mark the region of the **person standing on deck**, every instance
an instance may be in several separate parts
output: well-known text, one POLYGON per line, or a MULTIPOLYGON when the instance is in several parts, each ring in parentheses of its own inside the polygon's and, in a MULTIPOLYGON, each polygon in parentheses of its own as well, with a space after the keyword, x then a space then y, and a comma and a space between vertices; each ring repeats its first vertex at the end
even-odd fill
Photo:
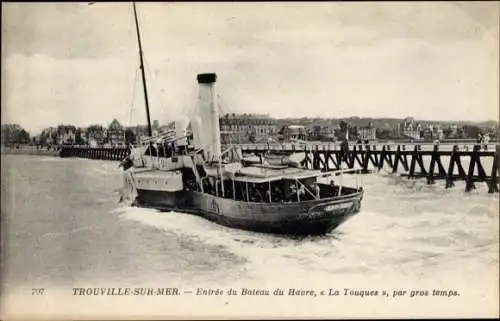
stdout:
POLYGON ((304 185, 301 184, 300 188, 299 186, 298 194, 300 198, 301 202, 303 200, 305 200, 306 193, 304 185))
POLYGON ((290 185, 289 187, 289 191, 287 196, 286 197, 285 202, 292 202, 296 200, 297 200, 297 190, 295 185, 290 185))
POLYGON ((281 191, 280 187, 276 186, 275 186, 271 196, 273 202, 279 202, 284 201, 284 198, 281 191))
POLYGON ((314 190, 316 199, 320 199, 320 193, 321 191, 319 186, 317 182, 314 182, 313 185, 314 190))
POLYGON ((331 180, 330 183, 329 188, 329 192, 330 196, 335 196, 336 192, 336 190, 334 180, 331 180))

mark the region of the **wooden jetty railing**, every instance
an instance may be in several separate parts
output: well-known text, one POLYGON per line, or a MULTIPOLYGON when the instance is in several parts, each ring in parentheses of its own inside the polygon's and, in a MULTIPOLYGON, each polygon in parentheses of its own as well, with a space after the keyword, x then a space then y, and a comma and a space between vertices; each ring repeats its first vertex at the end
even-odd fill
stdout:
POLYGON ((91 159, 102 160, 110 160, 119 161, 123 159, 130 154, 130 149, 127 147, 120 147, 110 148, 102 147, 98 148, 90 147, 68 146, 61 146, 59 157, 74 157, 91 159))
POLYGON ((393 173, 398 173, 409 178, 426 178, 428 184, 434 184, 436 180, 442 179, 446 181, 446 189, 455 186, 454 182, 460 180, 466 181, 466 191, 474 190, 476 182, 487 182, 489 193, 498 192, 499 160, 499 145, 494 146, 494 150, 484 150, 484 146, 474 145, 470 149, 467 145, 462 151, 456 144, 449 150, 440 150, 438 145, 433 145, 432 150, 423 150, 421 145, 415 145, 408 150, 406 145, 385 145, 381 146, 373 145, 355 145, 347 148, 337 145, 313 145, 307 144, 300 148, 296 146, 276 148, 260 145, 239 145, 242 153, 252 153, 256 155, 262 155, 278 151, 285 154, 300 153, 306 153, 302 165, 308 168, 324 171, 337 170, 341 168, 360 168, 362 173, 368 173, 372 169, 378 170, 387 169, 393 173), (491 170, 487 172, 483 164, 488 157, 491 162, 491 170), (445 158, 449 158, 448 164, 445 168, 445 158), (464 168, 464 163, 468 163, 468 168, 464 168))
MULTIPOLYGON (((447 188, 453 187, 456 181, 462 180, 466 182, 466 192, 474 189, 477 182, 487 182, 489 193, 499 192, 499 145, 484 151, 484 146, 476 145, 460 149, 458 145, 450 146, 450 150, 442 150, 439 145, 434 145, 426 151, 421 144, 413 145, 409 148, 405 145, 355 145, 348 148, 332 144, 316 145, 306 144, 301 146, 289 145, 251 144, 253 145, 236 145, 244 153, 252 153, 256 155, 262 155, 279 152, 285 154, 306 153, 302 164, 307 168, 320 170, 325 172, 345 168, 351 169, 358 168, 364 173, 368 173, 374 170, 380 171, 385 170, 410 178, 426 178, 428 184, 434 184, 436 180, 445 180, 447 188), (485 164, 488 160, 492 162, 485 170, 485 164)), ((60 151, 60 157, 78 157, 82 158, 119 161, 129 155, 130 151, 128 147, 106 148, 98 148, 63 146, 60 151)))
POLYGON ((55 157, 59 156, 59 152, 56 148, 52 148, 32 146, 26 145, 28 146, 6 147, 2 146, 1 150, 1 154, 5 155, 10 154, 30 155, 37 156, 50 156, 55 157))

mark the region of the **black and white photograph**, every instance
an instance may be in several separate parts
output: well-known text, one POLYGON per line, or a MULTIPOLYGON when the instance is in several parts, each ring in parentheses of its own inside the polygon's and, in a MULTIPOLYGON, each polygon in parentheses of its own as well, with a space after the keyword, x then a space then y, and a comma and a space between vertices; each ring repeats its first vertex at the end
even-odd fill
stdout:
POLYGON ((499 309, 499 32, 500 1, 448 2, 94 2, 2 2, 1 173, 1 318, 5 320, 48 319, 198 319, 327 318, 499 318, 499 309))

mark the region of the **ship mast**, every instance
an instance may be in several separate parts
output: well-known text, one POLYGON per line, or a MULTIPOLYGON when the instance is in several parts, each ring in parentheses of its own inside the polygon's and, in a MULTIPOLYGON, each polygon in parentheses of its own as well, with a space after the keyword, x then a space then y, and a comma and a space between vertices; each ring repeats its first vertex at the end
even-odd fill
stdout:
POLYGON ((152 137, 152 132, 150 115, 147 88, 145 73, 144 66, 142 46, 141 41, 139 28, 137 15, 135 2, 132 2, 135 21, 136 31, 137 33, 138 45, 140 61, 140 67, 142 78, 143 87, 145 103, 147 117, 148 127, 148 133, 149 137, 152 137))

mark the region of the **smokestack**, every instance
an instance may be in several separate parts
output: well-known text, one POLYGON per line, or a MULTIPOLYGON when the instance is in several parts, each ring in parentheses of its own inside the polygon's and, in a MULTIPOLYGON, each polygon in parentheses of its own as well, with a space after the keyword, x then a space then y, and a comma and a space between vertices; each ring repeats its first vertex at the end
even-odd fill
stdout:
POLYGON ((217 77, 215 73, 205 73, 203 74, 198 74, 197 79, 199 86, 199 105, 198 103, 200 117, 202 122, 202 129, 203 131, 201 136, 205 151, 205 155, 208 160, 219 161, 221 156, 221 143, 220 139, 219 116, 216 98, 215 82, 217 77))

